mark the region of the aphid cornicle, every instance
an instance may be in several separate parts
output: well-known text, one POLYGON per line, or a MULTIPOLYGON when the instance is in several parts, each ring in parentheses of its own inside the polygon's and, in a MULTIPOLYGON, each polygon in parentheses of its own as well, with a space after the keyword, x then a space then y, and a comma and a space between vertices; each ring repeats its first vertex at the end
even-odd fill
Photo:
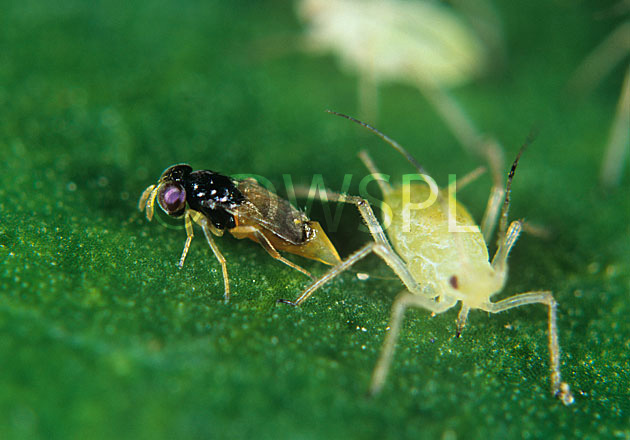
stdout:
POLYGON ((154 213, 154 205, 156 198, 160 208, 170 216, 184 218, 187 238, 178 266, 183 267, 193 236, 193 222, 197 223, 202 229, 209 245, 222 268, 225 291, 225 300, 229 300, 230 290, 226 261, 213 239, 212 235, 221 236, 226 230, 239 239, 248 238, 258 243, 274 258, 312 278, 308 271, 280 255, 279 251, 284 251, 331 265, 337 264, 341 261, 337 252, 318 222, 312 221, 302 212, 293 207, 290 203, 264 188, 253 178, 239 180, 208 170, 193 171, 191 165, 179 164, 170 167, 163 172, 157 184, 149 186, 143 193, 139 201, 140 212, 146 209, 147 220, 151 221, 154 213))
MULTIPOLYGON (((437 315, 462 302, 457 321, 457 337, 461 334, 471 308, 496 313, 524 305, 540 303, 548 307, 548 328, 552 393, 568 405, 574 401, 568 384, 561 381, 560 366, 560 350, 557 333, 556 314, 557 304, 550 291, 533 291, 512 296, 497 302, 491 302, 491 297, 500 292, 505 285, 507 277, 507 258, 522 229, 522 222, 517 220, 507 225, 511 182, 521 154, 528 143, 523 145, 512 165, 507 182, 499 223, 498 249, 490 261, 484 235, 465 208, 455 198, 455 185, 441 190, 409 153, 394 141, 367 124, 345 115, 331 112, 356 122, 371 130, 404 155, 425 180, 393 188, 384 180, 377 180, 384 196, 384 204, 390 208, 383 210, 385 223, 389 226, 385 235, 368 202, 360 197, 329 193, 327 199, 356 204, 374 239, 306 288, 295 302, 283 301, 294 305, 300 305, 325 283, 371 253, 375 253, 385 261, 407 287, 396 299, 392 307, 390 326, 381 354, 372 376, 371 393, 379 392, 385 382, 405 311, 409 307, 425 308, 437 315), (433 197, 433 203, 425 203, 433 197), (425 202, 422 208, 418 202, 425 202)), ((371 173, 378 175, 378 171, 365 151, 360 156, 371 173)))

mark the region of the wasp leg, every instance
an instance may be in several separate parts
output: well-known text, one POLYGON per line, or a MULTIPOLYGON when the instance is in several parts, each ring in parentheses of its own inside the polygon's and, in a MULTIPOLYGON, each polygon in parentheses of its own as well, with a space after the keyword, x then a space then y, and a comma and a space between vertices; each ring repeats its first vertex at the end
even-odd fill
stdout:
POLYGON ((405 264, 395 252, 389 247, 376 242, 372 242, 365 245, 342 262, 334 267, 324 275, 316 280, 302 292, 302 294, 293 302, 286 300, 280 300, 280 302, 286 303, 298 306, 308 299, 315 291, 333 278, 337 276, 349 268, 354 264, 367 256, 371 253, 375 253, 384 260, 387 265, 391 267, 396 274, 406 286, 410 290, 418 291, 418 284, 408 270, 405 264))
POLYGON ((267 237, 256 228, 251 226, 238 226, 230 232, 241 234, 249 234, 253 235, 255 239, 267 252, 271 257, 304 274, 314 280, 315 279, 311 273, 305 269, 282 256, 267 238, 267 237))
POLYGON ((453 306, 458 300, 447 300, 438 302, 423 295, 414 294, 409 291, 403 291, 396 299, 393 304, 389 324, 389 331, 383 344, 381 354, 373 372, 370 388, 370 394, 377 394, 381 390, 386 378, 392 359, 394 351, 406 309, 410 307, 423 308, 437 314, 444 312, 453 306))
POLYGON ((185 216, 185 226, 187 237, 183 251, 179 261, 178 266, 181 269, 183 266, 190 247, 191 242, 194 236, 192 221, 192 216, 191 211, 187 210, 185 216))
POLYGON ((146 210, 146 216, 149 221, 151 221, 154 213, 154 203, 159 187, 155 185, 152 185, 144 191, 139 200, 138 207, 140 211, 146 210))
POLYGON ((148 200, 151 195, 152 195, 153 191, 156 187, 156 185, 151 185, 144 190, 140 198, 138 204, 138 208, 140 212, 144 211, 148 200))
POLYGON ((497 313, 517 307, 530 304, 543 304, 549 307, 548 328, 551 380, 551 392, 557 397, 566 405, 570 405, 574 402, 574 398, 567 383, 561 381, 560 364, 560 349, 557 332, 556 317, 557 302, 549 291, 534 291, 519 294, 495 303, 487 303, 480 306, 480 309, 493 313, 497 313))
MULTIPOLYGON (((224 296, 225 302, 228 302, 230 296, 229 279, 225 257, 223 256, 218 247, 214 241, 212 237, 212 230, 209 225, 205 219, 198 219, 197 222, 202 227, 203 231, 208 243, 220 265, 221 265, 224 282, 224 296)), ((190 227, 192 233, 192 223, 190 227)), ((189 238, 193 238, 190 235, 189 238)), ((188 231, 188 225, 187 228, 188 231)))

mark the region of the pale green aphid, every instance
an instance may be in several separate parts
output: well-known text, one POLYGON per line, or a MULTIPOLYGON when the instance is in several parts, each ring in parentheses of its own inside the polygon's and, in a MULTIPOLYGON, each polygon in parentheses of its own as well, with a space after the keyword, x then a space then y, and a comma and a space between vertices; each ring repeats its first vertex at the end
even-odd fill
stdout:
MULTIPOLYGON (((424 308, 436 314, 442 313, 461 302, 461 308, 457 321, 457 336, 463 331, 470 309, 476 309, 496 313, 524 305, 541 303, 549 307, 548 324, 551 380, 551 392, 567 406, 575 401, 568 385, 560 379, 560 350, 557 333, 556 318, 557 304, 550 291, 529 291, 493 303, 490 298, 502 290, 507 278, 507 258, 522 229, 522 222, 517 220, 507 225, 511 182, 519 159, 527 143, 521 148, 511 168, 505 190, 506 196, 501 209, 497 251, 490 261, 484 235, 465 208, 455 200, 455 185, 441 190, 411 156, 397 143, 370 126, 349 116, 339 114, 372 130, 405 156, 423 176, 426 183, 409 183, 400 187, 392 187, 386 182, 379 180, 385 203, 384 223, 388 226, 386 237, 368 202, 362 198, 332 193, 328 194, 329 199, 356 204, 374 239, 309 286, 293 304, 300 305, 325 283, 371 253, 375 253, 385 261, 407 287, 394 302, 387 336, 378 362, 372 375, 371 393, 379 392, 384 384, 389 368, 405 311, 409 307, 424 308)), ((379 174, 367 153, 362 152, 360 156, 371 173, 379 174)))
POLYGON ((314 51, 331 51, 339 57, 343 67, 367 77, 378 83, 388 81, 399 81, 414 84, 420 82, 448 87, 464 83, 483 72, 488 58, 485 47, 477 33, 462 14, 458 14, 455 9, 439 2, 429 1, 384 0, 299 0, 297 6, 298 14, 307 23, 306 44, 314 51))

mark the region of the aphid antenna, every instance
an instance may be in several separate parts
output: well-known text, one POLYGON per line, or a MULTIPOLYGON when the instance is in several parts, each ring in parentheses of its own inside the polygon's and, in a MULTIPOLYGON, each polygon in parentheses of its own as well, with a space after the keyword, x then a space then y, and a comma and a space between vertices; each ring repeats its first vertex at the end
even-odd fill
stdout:
POLYGON ((498 238, 500 241, 506 232, 508 221, 508 212, 510 203, 511 185, 519 161, 522 154, 536 138, 538 134, 538 130, 536 128, 532 128, 525 141, 521 146, 513 163, 512 164, 507 180, 505 192, 505 197, 500 216, 499 231, 498 238))
POLYGON ((334 111, 330 110, 326 110, 326 112, 332 114, 345 118, 358 124, 366 128, 371 131, 386 142, 401 154, 420 174, 429 176, 428 172, 423 168, 411 154, 398 143, 372 126, 353 117, 334 111))
MULTIPOLYGON (((356 123, 368 129, 378 136, 390 145, 406 158, 407 160, 420 174, 430 176, 426 171, 407 150, 394 140, 382 133, 377 129, 368 124, 353 117, 337 112, 330 110, 326 110, 326 112, 343 117, 356 123)), ((470 258, 463 249, 463 246, 461 242, 461 237, 458 237, 457 244, 459 254, 463 263, 467 264, 470 258)), ((449 212, 449 201, 445 199, 439 191, 437 192, 438 199, 438 203, 442 203, 446 212, 449 212)))

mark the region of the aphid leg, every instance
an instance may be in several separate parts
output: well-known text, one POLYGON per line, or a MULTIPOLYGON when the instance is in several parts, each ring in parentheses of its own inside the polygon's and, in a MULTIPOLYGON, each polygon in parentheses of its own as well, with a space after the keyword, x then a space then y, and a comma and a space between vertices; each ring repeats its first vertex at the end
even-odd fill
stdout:
MULTIPOLYGON (((375 241, 385 246, 390 247, 389 243, 378 220, 375 215, 368 201, 358 196, 354 196, 338 193, 327 189, 324 195, 318 194, 315 197, 327 202, 348 203, 355 204, 375 241)), ((296 186, 294 189, 296 195, 300 197, 307 197, 310 195, 308 187, 296 186)))
POLYGON ((495 140, 487 140, 483 146, 483 153, 489 164, 493 183, 483 217, 482 216, 481 227, 482 234, 486 243, 490 242, 494 230, 498 219, 502 202, 505 194, 505 190, 503 186, 503 176, 502 172, 504 165, 504 157, 502 148, 495 140))
POLYGON ((422 93, 433 106, 464 149, 470 153, 482 155, 479 149, 480 141, 482 137, 478 130, 474 125, 470 118, 455 99, 443 89, 437 86, 432 86, 421 85, 420 89, 422 93))
POLYGON ((456 192, 461 190, 471 183, 478 179, 486 171, 486 167, 480 166, 465 175, 461 178, 457 179, 456 186, 456 192))
POLYGON ((522 228, 523 232, 535 237, 546 240, 550 239, 552 237, 553 233, 551 229, 545 226, 539 224, 524 220, 522 220, 522 228))
POLYGON ((221 266, 223 275, 224 283, 224 296, 225 302, 228 302, 230 296, 229 279, 227 269, 226 260, 215 243, 212 237, 211 229, 205 219, 201 219, 197 222, 201 225, 208 243, 218 261, 221 266))
POLYGON ((606 37, 604 41, 587 56, 576 70, 568 84, 568 88, 577 91, 583 95, 590 93, 616 65, 628 55, 628 42, 630 38, 630 22, 625 21, 606 37))
POLYGON ((361 117, 370 120, 376 120, 378 117, 378 84, 372 70, 368 70, 359 76, 358 95, 359 106, 361 117))
POLYGON ((183 266, 193 238, 194 236, 194 232, 192 222, 192 215, 190 210, 186 210, 185 217, 185 226, 187 237, 183 251, 179 261, 178 266, 181 269, 183 266))
POLYGON ((394 351, 406 309, 410 307, 423 308, 437 314, 441 313, 452 307, 458 300, 447 300, 438 302, 425 296, 415 294, 405 291, 398 295, 392 307, 391 315, 389 323, 389 331, 384 341, 380 356, 372 375, 370 390, 370 394, 377 394, 381 390, 386 378, 392 359, 394 351))
POLYGON ((370 242, 351 255, 341 263, 335 266, 327 273, 315 281, 303 291, 301 295, 293 302, 286 300, 278 300, 281 302, 297 306, 301 305, 305 301, 319 288, 329 281, 349 268, 354 264, 368 255, 373 252, 383 259, 388 266, 392 269, 409 290, 418 291, 418 284, 408 270, 405 264, 389 245, 386 246, 377 242, 370 242))
POLYGON ((630 119, 630 66, 626 73, 615 116, 610 131, 608 145, 607 145, 600 173, 600 179, 603 185, 607 187, 612 187, 620 184, 623 169, 626 163, 626 159, 630 150, 630 131, 628 122, 630 119))
POLYGON ((538 303, 547 305, 549 309, 548 328, 551 378, 551 392, 562 401, 566 405, 570 405, 575 401, 570 389, 569 385, 561 380, 560 365, 560 348, 558 340, 556 320, 556 312, 557 304, 550 291, 534 291, 520 294, 494 303, 486 303, 478 308, 493 313, 497 313, 517 307, 525 305, 538 303))
POLYGON ((511 223, 503 239, 498 244, 497 250, 492 260, 492 266, 499 275, 500 276, 505 278, 507 269, 507 260, 510 251, 518 238, 522 229, 522 222, 517 220, 511 223))
POLYGON ((335 200, 337 201, 354 204, 357 208, 368 228, 374 240, 383 246, 389 248, 390 251, 393 252, 381 225, 375 215, 368 201, 360 197, 341 194, 338 194, 339 198, 335 200))
POLYGON ((500 208, 503 201, 504 194, 504 190, 502 186, 493 186, 491 190, 481 223, 480 224, 480 228, 485 242, 489 243, 492 237, 493 232, 496 226, 500 208))
POLYGON ((464 304, 462 304, 462 306, 458 315, 457 321, 457 325, 456 336, 459 338, 467 322, 467 319, 470 308, 464 304))
MULTIPOLYGON (((359 151, 359 157, 364 164, 368 170, 372 175, 382 175, 382 174, 375 165, 369 154, 366 150, 359 151)), ((384 195, 392 192, 392 187, 389 183, 381 179, 376 179, 377 183, 383 194, 384 195)))
POLYGON ((300 266, 285 258, 274 248, 272 244, 257 228, 250 226, 238 226, 231 232, 233 233, 237 231, 238 234, 250 234, 254 236, 256 240, 267 252, 270 256, 277 260, 315 280, 315 277, 308 271, 300 266))

